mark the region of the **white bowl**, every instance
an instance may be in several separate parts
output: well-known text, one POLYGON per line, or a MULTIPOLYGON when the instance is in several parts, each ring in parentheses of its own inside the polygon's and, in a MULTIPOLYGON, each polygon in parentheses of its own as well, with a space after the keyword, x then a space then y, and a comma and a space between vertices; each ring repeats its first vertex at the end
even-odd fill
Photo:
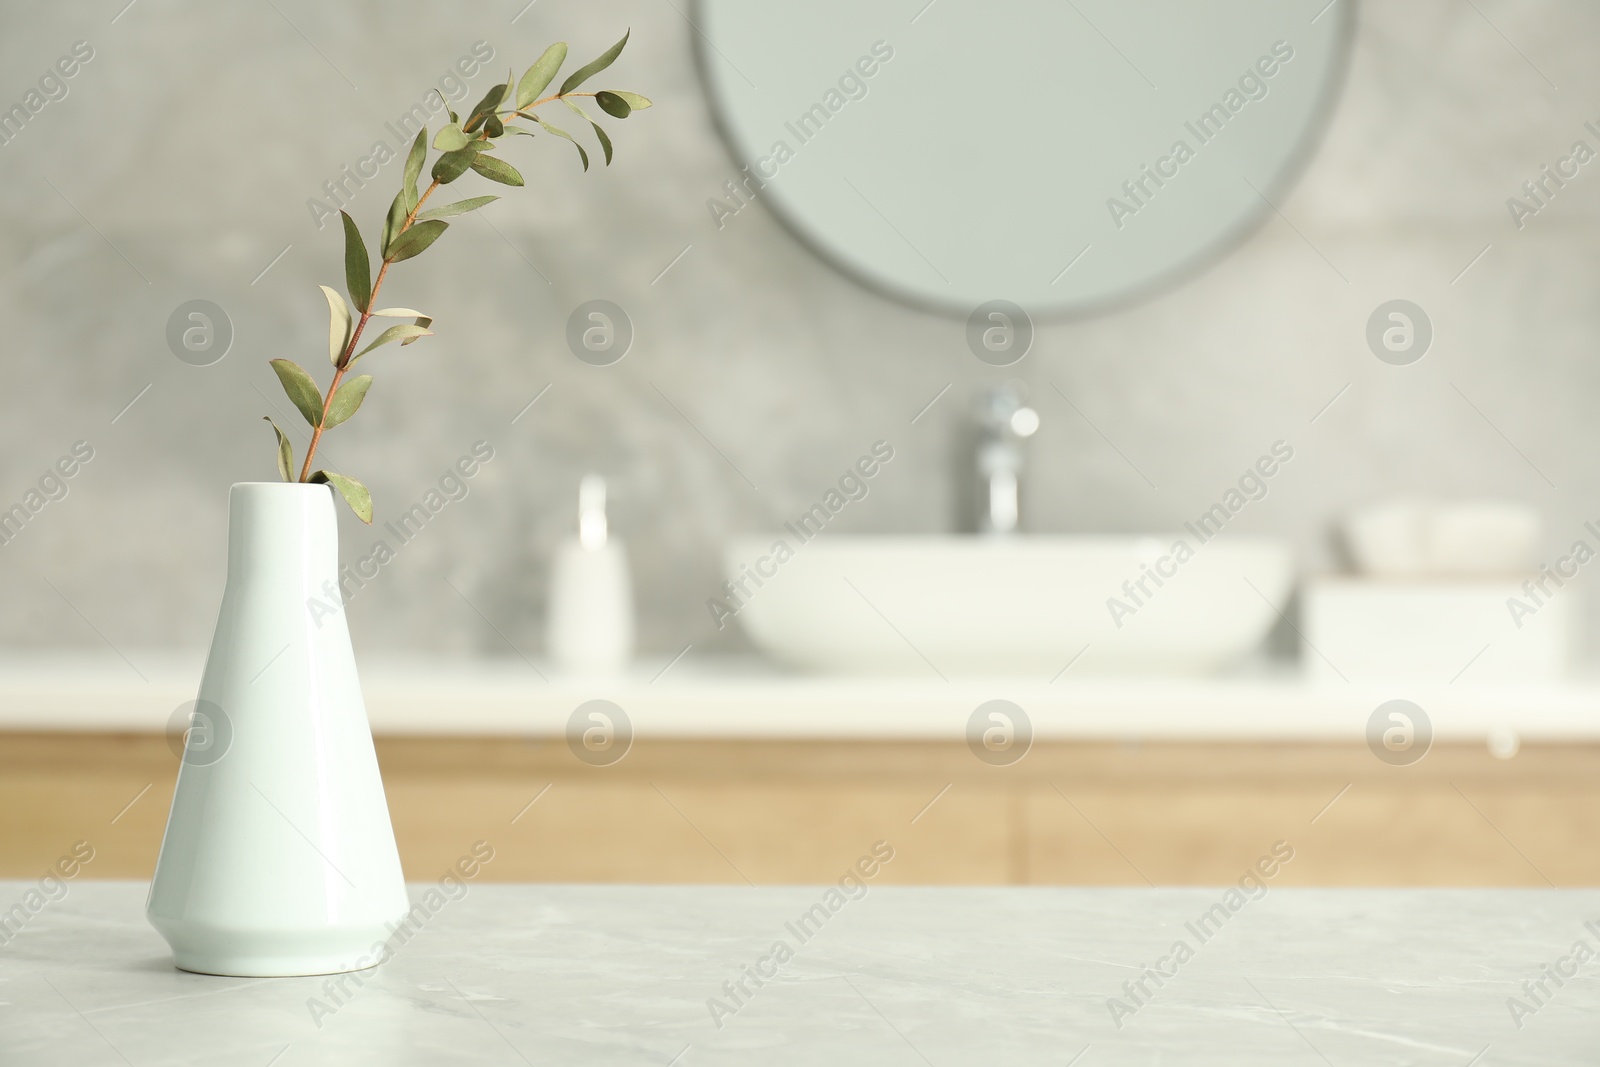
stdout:
POLYGON ((1198 544, 1192 535, 1023 537, 1012 539, 920 537, 821 537, 803 543, 787 531, 778 537, 740 539, 728 548, 727 573, 737 585, 725 601, 757 646, 779 661, 824 671, 953 675, 1055 675, 1071 663, 1073 673, 1209 673, 1223 668, 1254 651, 1278 617, 1291 589, 1292 569, 1288 547, 1274 539, 1226 538, 1198 544))

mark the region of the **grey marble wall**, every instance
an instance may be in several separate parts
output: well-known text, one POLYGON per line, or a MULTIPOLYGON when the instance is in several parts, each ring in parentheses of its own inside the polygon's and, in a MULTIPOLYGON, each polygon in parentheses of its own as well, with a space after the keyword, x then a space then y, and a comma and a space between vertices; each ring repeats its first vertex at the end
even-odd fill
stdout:
MULTIPOLYGON (((391 134, 386 127, 480 39, 495 49, 491 69, 521 68, 555 37, 586 59, 632 26, 633 41, 607 81, 652 95, 656 109, 614 126, 617 163, 583 175, 567 145, 539 137, 512 150, 530 185, 453 228, 438 249, 396 275, 389 298, 438 312, 437 338, 371 358, 377 381, 361 416, 329 437, 327 454, 374 489, 381 519, 415 503, 476 440, 492 442, 495 459, 350 605, 358 648, 372 654, 502 655, 540 650, 546 555, 571 526, 577 478, 594 469, 613 481, 613 527, 632 547, 645 651, 736 649, 705 613, 725 538, 771 527, 809 504, 873 440, 893 441, 897 458, 838 526, 859 532, 942 531, 953 523, 952 477, 968 393, 1009 373, 1028 381, 1043 417, 1027 487, 1036 532, 1170 529, 1210 504, 1276 438, 1293 442, 1296 457, 1237 527, 1291 538, 1308 568, 1329 565, 1328 523, 1351 504, 1391 491, 1500 494, 1532 502, 1548 517, 1552 549, 1600 514, 1593 409, 1600 396, 1599 162, 1588 166, 1519 230, 1504 203, 1519 187, 1600 121, 1600 9, 1578 3, 1428 0, 1363 5, 1347 85, 1325 142, 1278 216, 1207 273, 1152 301, 1092 320, 1041 324, 1033 354, 1006 372, 979 364, 964 347, 962 322, 902 307, 863 291, 816 260, 759 205, 716 227, 705 202, 736 169, 713 129, 694 66, 687 0, 429 5, 284 1, 235 5, 109 0, 84 5, 5 5, 0 107, 10 108, 79 40, 94 54, 0 152, 0 317, 5 325, 0 414, 0 507, 19 500, 80 440, 94 456, 0 553, 0 642, 8 649, 196 649, 207 641, 221 587, 228 484, 274 477, 266 413, 296 425, 265 362, 281 355, 319 366, 327 313, 315 283, 339 284, 339 236, 314 224, 305 201, 391 134), (596 296, 624 305, 638 333, 627 359, 602 369, 576 361, 563 340, 569 311, 596 296), (1362 337, 1372 308, 1396 296, 1422 304, 1437 330, 1432 352, 1409 368, 1377 362, 1362 337), (168 316, 191 298, 220 304, 236 331, 228 356, 208 368, 180 363, 165 341, 168 316), (948 383, 953 389, 913 426, 910 419, 948 383)), ((352 210, 370 226, 399 181, 397 162, 354 197, 352 210)), ((349 519, 345 555, 364 554, 379 535, 349 519)))

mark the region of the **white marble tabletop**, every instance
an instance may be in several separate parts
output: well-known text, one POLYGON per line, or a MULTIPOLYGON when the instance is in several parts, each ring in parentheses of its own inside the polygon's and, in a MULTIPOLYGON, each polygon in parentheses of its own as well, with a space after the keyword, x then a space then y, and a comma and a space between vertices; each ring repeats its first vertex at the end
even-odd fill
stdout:
MULTIPOLYGON (((1427 1065, 1594 1064, 1600 1057, 1600 961, 1574 948, 1600 949, 1600 891, 1271 889, 1228 912, 1225 889, 979 889, 867 887, 853 897, 822 887, 465 886, 454 899, 414 885, 426 917, 386 964, 355 979, 231 979, 179 973, 143 916, 144 885, 82 881, 0 932, 0 1062, 10 1067, 85 1065, 540 1064, 1026 1064, 1427 1065), (1212 925, 1191 926, 1218 903, 1212 925), (1145 966, 1166 970, 1158 985, 1145 966)), ((0 882, 0 906, 23 900, 31 883, 0 882)))

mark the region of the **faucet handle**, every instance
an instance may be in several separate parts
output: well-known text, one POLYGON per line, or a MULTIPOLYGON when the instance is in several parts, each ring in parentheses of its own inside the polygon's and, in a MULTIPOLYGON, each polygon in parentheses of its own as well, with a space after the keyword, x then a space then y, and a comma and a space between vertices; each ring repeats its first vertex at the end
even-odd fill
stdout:
POLYGON ((1011 381, 1001 385, 985 390, 978 396, 978 420, 985 431, 998 436, 1013 435, 1019 438, 1029 437, 1039 429, 1040 419, 1036 410, 1026 405, 1027 388, 1023 382, 1011 381))

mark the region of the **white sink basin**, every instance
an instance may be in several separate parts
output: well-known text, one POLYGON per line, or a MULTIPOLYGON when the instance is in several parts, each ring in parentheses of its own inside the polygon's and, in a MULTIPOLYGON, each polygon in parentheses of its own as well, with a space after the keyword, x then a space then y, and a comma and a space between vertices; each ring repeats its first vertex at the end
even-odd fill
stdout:
POLYGON ((782 662, 816 670, 877 673, 1053 677, 1071 662, 1073 674, 1174 674, 1215 672, 1255 650, 1287 601, 1293 577, 1289 548, 1276 540, 1230 537, 1199 544, 1191 534, 1181 538, 1191 553, 1181 561, 1173 552, 1180 536, 1029 536, 1011 539, 916 537, 838 537, 800 544, 785 536, 793 557, 779 563, 772 538, 741 538, 727 550, 727 571, 750 595, 726 601, 758 647, 782 662))

